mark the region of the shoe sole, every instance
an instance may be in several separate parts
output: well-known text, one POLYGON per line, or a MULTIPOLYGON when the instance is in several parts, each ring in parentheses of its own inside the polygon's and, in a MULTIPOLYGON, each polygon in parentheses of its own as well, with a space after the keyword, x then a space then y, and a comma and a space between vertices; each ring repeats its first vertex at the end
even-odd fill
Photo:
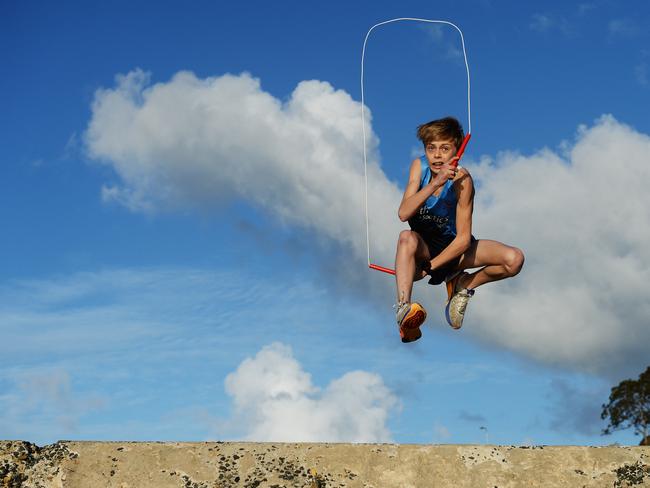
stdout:
POLYGON ((422 334, 419 328, 417 329, 411 329, 406 333, 403 335, 401 335, 401 341, 404 343, 408 343, 416 341, 422 337, 422 334))
POLYGON ((426 311, 422 308, 413 306, 413 308, 404 319, 400 327, 400 334, 402 342, 412 342, 420 338, 422 334, 419 328, 423 324, 426 319, 426 311))
POLYGON ((457 327, 452 324, 451 318, 449 312, 450 306, 450 302, 449 300, 445 309, 445 316, 448 323, 451 328, 455 330, 459 330, 462 326, 463 325, 457 327))

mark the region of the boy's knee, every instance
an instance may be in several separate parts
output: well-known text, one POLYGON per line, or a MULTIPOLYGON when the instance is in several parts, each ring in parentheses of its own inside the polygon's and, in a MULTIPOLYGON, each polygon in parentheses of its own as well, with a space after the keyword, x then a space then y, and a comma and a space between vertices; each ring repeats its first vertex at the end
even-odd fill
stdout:
POLYGON ((508 250, 505 256, 505 266, 510 276, 514 276, 518 274, 521 270, 523 266, 525 259, 524 254, 522 250, 518 248, 513 247, 508 250))
POLYGON ((398 243, 398 246, 406 249, 414 253, 417 248, 418 243, 418 239, 416 235, 413 231, 408 230, 404 230, 400 232, 398 243))

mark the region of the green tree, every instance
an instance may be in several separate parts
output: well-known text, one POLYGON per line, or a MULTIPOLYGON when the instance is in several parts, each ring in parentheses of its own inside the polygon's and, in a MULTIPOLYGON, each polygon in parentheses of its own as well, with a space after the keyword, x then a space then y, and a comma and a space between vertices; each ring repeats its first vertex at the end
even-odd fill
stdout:
POLYGON ((609 419, 609 425, 602 431, 603 435, 611 434, 613 431, 634 428, 634 434, 642 437, 640 445, 650 445, 650 366, 639 376, 638 380, 625 380, 612 388, 608 404, 602 404, 602 410, 601 419, 609 419))

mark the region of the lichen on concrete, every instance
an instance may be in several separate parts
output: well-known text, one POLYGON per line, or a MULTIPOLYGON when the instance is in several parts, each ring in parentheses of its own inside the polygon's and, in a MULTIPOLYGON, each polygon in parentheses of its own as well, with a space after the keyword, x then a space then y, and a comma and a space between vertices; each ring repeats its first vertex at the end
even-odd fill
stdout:
POLYGON ((42 447, 23 441, 0 441, 0 488, 148 488, 420 488, 520 488, 574 487, 579 488, 650 488, 650 447, 510 446, 464 445, 331 444, 234 443, 216 442, 191 443, 83 442, 65 441, 42 447))
POLYGON ((76 459, 77 454, 69 449, 65 443, 60 442, 42 447, 23 441, 0 441, 0 483, 2 488, 16 488, 29 487, 38 488, 61 487, 62 483, 64 461, 76 459))

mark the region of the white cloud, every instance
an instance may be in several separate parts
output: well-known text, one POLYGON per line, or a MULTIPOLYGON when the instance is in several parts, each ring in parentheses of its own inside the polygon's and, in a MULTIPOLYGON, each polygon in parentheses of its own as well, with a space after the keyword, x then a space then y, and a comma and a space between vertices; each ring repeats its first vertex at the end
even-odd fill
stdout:
POLYGON ((591 128, 581 127, 577 141, 564 158, 548 149, 529 157, 510 153, 500 155, 497 162, 487 160, 473 171, 481 183, 476 202, 477 236, 495 237, 523 248, 527 255, 527 263, 523 273, 514 280, 480 289, 467 319, 478 334, 492 342, 529 355, 545 362, 613 376, 623 371, 635 370, 647 360, 646 344, 650 343, 650 300, 644 286, 650 277, 650 247, 646 246, 650 238, 650 197, 645 188, 650 178, 650 138, 618 122, 612 116, 604 116, 591 128))
MULTIPOLYGON (((463 332, 546 363, 617 378, 646 364, 644 345, 650 342, 650 304, 643 286, 648 281, 650 197, 645 188, 649 175, 650 138, 606 115, 590 127, 581 127, 576 142, 565 144, 566 155, 546 149, 529 157, 506 151, 493 160, 486 157, 477 164, 465 161, 477 181, 474 233, 481 238, 493 238, 522 247, 528 257, 524 272, 515 279, 481 288, 472 302, 463 332)), ((111 192, 133 208, 163 209, 175 205, 211 206, 223 199, 238 198, 264 208, 280 222, 306 227, 335 242, 350 246, 360 269, 365 261, 363 222, 363 170, 359 104, 327 83, 315 81, 301 82, 285 104, 262 90, 258 81, 246 75, 199 79, 190 73, 179 73, 169 82, 148 86, 146 76, 138 70, 118 79, 116 88, 97 91, 86 139, 91 155, 113 166, 120 180, 111 192)), ((369 179, 373 257, 384 263, 392 262, 399 225, 395 214, 401 191, 385 177, 376 162, 376 138, 372 135, 369 179)), ((383 299, 392 300, 391 284, 387 279, 383 299)))
POLYGON ((398 400, 384 384, 380 376, 363 371, 350 372, 333 381, 323 391, 314 386, 309 375, 294 358, 290 348, 280 343, 274 343, 265 347, 252 358, 245 359, 234 373, 229 374, 225 381, 226 391, 233 399, 236 415, 232 423, 247 426, 246 439, 258 441, 313 442, 387 442, 392 439, 386 424, 390 412, 398 406, 398 400))
POLYGON ((78 438, 184 438, 188 432, 198 439, 210 433, 204 412, 225 410, 229 401, 219 382, 239 364, 243 355, 288 334, 295 348, 310 349, 310 358, 326 366, 330 360, 350 370, 381 352, 381 344, 370 345, 359 352, 355 346, 374 324, 362 325, 352 330, 330 326, 346 319, 358 324, 363 311, 336 311, 350 309, 350 301, 334 297, 300 277, 293 282, 250 278, 250 273, 174 267, 168 268, 122 269, 80 273, 37 280, 14 280, 0 284, 0 330, 3 343, 0 380, 0 438, 25 438, 41 444, 74 435, 78 438), (313 343, 315 335, 335 346, 333 351, 313 343), (109 421, 116 415, 124 420, 118 428, 109 421), (320 306, 329 313, 313 315, 320 306), (155 412, 142 418, 141 411, 155 412), (182 421, 177 412, 186 409, 182 421), (169 400, 161 404, 161 394, 169 400))
MULTIPOLYGON (((104 187, 103 198, 120 202, 134 210, 153 211, 162 207, 215 205, 230 198, 238 198, 265 209, 282 221, 318 231, 322 235, 348 245, 359 258, 365 255, 363 196, 362 131, 360 120, 360 104, 343 91, 334 89, 327 82, 307 81, 299 83, 287 102, 283 103, 261 89, 259 81, 247 74, 198 79, 190 72, 178 72, 170 82, 148 86, 149 75, 137 70, 117 78, 117 88, 97 91, 93 105, 93 116, 85 135, 90 156, 110 163, 121 180, 121 184, 104 187)), ((399 225, 395 204, 401 196, 398 187, 385 179, 376 161, 377 141, 368 124, 370 155, 368 178, 373 191, 369 197, 373 217, 375 232, 394 234, 399 225)), ((379 255, 392 258, 392 245, 378 250, 379 255)))

